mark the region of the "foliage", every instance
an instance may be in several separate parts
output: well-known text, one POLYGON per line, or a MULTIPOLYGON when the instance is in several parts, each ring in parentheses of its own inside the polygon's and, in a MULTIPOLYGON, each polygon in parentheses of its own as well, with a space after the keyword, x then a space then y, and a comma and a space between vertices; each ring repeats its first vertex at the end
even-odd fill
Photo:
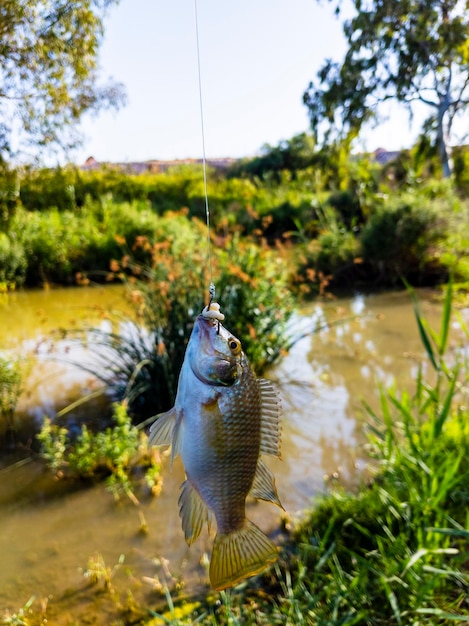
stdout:
POLYGON ((40 432, 37 436, 41 444, 41 452, 49 467, 59 476, 67 475, 76 478, 90 479, 103 474, 107 475, 107 487, 117 499, 122 493, 128 496, 134 503, 138 503, 133 488, 131 477, 132 468, 139 462, 145 461, 148 467, 149 486, 153 494, 158 494, 161 488, 161 479, 155 480, 159 474, 160 467, 156 457, 147 457, 147 447, 146 436, 132 424, 124 404, 114 404, 114 426, 94 434, 86 425, 82 426, 80 433, 73 442, 67 428, 54 423, 46 417, 40 432))
MULTIPOLYGON (((416 283, 422 284, 421 276, 431 274, 430 264, 437 265, 432 257, 432 253, 436 245, 446 231, 445 216, 439 209, 438 203, 428 203, 421 197, 409 194, 401 196, 385 203, 381 208, 375 211, 361 232, 360 237, 363 260, 370 265, 374 274, 386 280, 397 281, 403 276, 416 283)), ((442 270, 436 267, 435 271, 441 273, 442 270)))
POLYGON ((2 431, 5 426, 7 430, 12 430, 14 415, 17 403, 22 390, 22 374, 21 365, 19 359, 9 356, 4 356, 0 354, 0 419, 2 423, 2 431))
POLYGON ((380 103, 393 98, 411 110, 415 102, 423 103, 431 112, 424 125, 425 134, 433 133, 445 175, 450 175, 449 148, 454 119, 463 115, 467 107, 469 60, 469 23, 464 2, 431 1, 423 4, 415 0, 397 3, 390 0, 369 1, 353 0, 355 12, 351 18, 344 20, 343 30, 348 48, 342 63, 327 59, 319 71, 317 84, 310 83, 303 97, 308 110, 313 128, 316 133, 325 122, 327 126, 326 138, 336 127, 353 139, 367 122, 377 117, 380 103))
POLYGON ((133 246, 138 236, 144 236, 153 232, 157 228, 158 218, 149 208, 145 202, 135 201, 131 204, 116 204, 104 197, 99 202, 88 201, 80 211, 61 211, 51 209, 40 212, 28 212, 24 210, 18 210, 12 223, 12 232, 17 233, 18 242, 22 245, 27 259, 26 284, 33 285, 51 282, 65 284, 73 282, 78 274, 88 273, 102 280, 112 278, 108 272, 112 259, 122 256, 123 242, 128 242, 129 247, 133 246))
MULTIPOLYGON (((87 329, 77 337, 85 341, 95 356, 91 364, 78 363, 106 384, 116 399, 125 398, 132 416, 142 419, 171 408, 175 398, 179 373, 194 319, 204 307, 209 283, 205 241, 206 231, 201 222, 188 220, 183 212, 161 218, 153 240, 146 237, 139 238, 133 253, 147 256, 145 264, 136 262, 132 256, 126 255, 112 266, 118 276, 127 272, 128 295, 134 304, 139 324, 123 324, 119 330, 108 332, 97 329, 87 329)), ((287 323, 294 307, 287 286, 287 276, 279 258, 269 249, 236 236, 228 237, 212 250, 213 280, 217 287, 216 297, 226 317, 227 327, 238 336, 254 370, 259 373, 276 360, 289 345, 287 323)))
POLYGON ((457 196, 447 181, 430 179, 424 184, 419 183, 404 192, 393 194, 366 193, 360 200, 362 222, 352 219, 353 227, 347 227, 342 218, 344 212, 330 206, 331 200, 319 202, 315 207, 317 233, 315 239, 305 239, 296 247, 297 273, 292 275, 292 284, 300 294, 318 293, 325 276, 328 283, 336 287, 358 285, 396 285, 406 279, 414 284, 431 285, 444 281, 451 272, 463 288, 469 279, 469 266, 466 259, 469 242, 468 216, 469 204, 457 196))
POLYGON ((6 230, 9 226, 13 216, 19 203, 19 175, 16 170, 8 168, 7 165, 0 160, 0 230, 6 230))
POLYGON ((469 148, 465 146, 463 147, 458 147, 453 149, 454 172, 454 177, 456 189, 467 198, 469 195, 469 148))
MULTIPOLYGON (((321 290, 331 275, 334 286, 361 284, 396 284, 400 274, 421 284, 434 284, 446 278, 449 267, 463 285, 469 280, 467 202, 464 198, 465 152, 462 148, 455 152, 457 186, 441 178, 429 145, 422 138, 417 145, 383 168, 365 155, 357 157, 350 154, 350 141, 318 150, 319 167, 278 171, 275 176, 267 173, 262 181, 256 177, 235 178, 214 170, 208 176, 209 208, 215 249, 233 237, 251 236, 257 244, 295 248, 296 253, 288 256, 291 284, 300 286, 298 292, 321 290)), ((198 165, 171 168, 167 171, 138 175, 111 168, 93 171, 80 171, 75 168, 24 170, 18 177, 21 202, 11 214, 0 242, 3 280, 31 286, 49 283, 65 284, 115 280, 117 275, 109 271, 113 262, 125 257, 142 266, 152 264, 152 244, 164 240, 161 224, 173 220, 184 233, 188 230, 173 216, 184 207, 188 217, 197 217, 204 221, 205 202, 202 172, 198 165)), ((194 228, 196 239, 203 240, 206 235, 194 228)), ((185 238, 172 231, 173 240, 185 238)))
POLYGON ((6 290, 21 286, 25 282, 27 263, 24 247, 17 241, 12 240, 4 233, 0 232, 0 285, 4 286, 6 290))
POLYGON ((288 140, 283 140, 276 146, 272 146, 268 144, 264 145, 261 151, 261 156, 239 161, 232 165, 228 173, 230 177, 248 176, 280 182, 281 178, 281 172, 288 171, 295 177, 298 172, 316 164, 318 160, 314 138, 310 134, 302 133, 288 140))
POLYGON ((12 138, 22 146, 33 144, 41 149, 58 143, 64 148, 74 144, 76 139, 75 129, 83 113, 109 107, 117 107, 122 100, 122 89, 118 84, 99 85, 97 59, 103 35, 103 22, 107 8, 114 0, 77 0, 72 3, 61 0, 39 3, 29 0, 3 0, 0 9, 0 21, 2 25, 2 45, 0 52, 2 70, 0 86, 0 157, 5 158, 12 150, 12 138))

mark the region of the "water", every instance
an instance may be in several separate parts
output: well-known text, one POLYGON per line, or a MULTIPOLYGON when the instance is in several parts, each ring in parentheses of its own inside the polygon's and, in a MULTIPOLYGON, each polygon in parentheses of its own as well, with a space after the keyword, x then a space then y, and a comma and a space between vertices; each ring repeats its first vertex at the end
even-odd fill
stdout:
MULTIPOLYGON (((116 619, 116 603, 129 603, 128 592, 140 605, 154 607, 165 598, 157 582, 172 582, 171 575, 184 581, 188 590, 205 587, 207 580, 205 567, 199 563, 212 544, 206 533, 188 550, 180 526, 177 503, 179 485, 183 479, 183 469, 177 460, 171 474, 168 461, 163 468, 164 489, 157 500, 142 493, 140 508, 127 501, 116 503, 102 484, 84 487, 54 480, 35 460, 0 471, 0 618, 5 610, 16 611, 35 595, 34 610, 44 609, 50 624, 109 623, 116 619), (115 593, 104 592, 102 586, 91 587, 84 573, 98 554, 111 569, 125 556, 124 564, 116 567, 110 584, 115 593), (140 532, 143 522, 148 526, 148 534, 140 532)), ((284 407, 282 460, 267 459, 276 476, 279 495, 289 516, 296 517, 332 482, 339 481, 353 486, 365 466, 362 399, 377 409, 379 405, 378 383, 410 388, 422 358, 422 350, 408 294, 401 292, 331 300, 304 306, 295 322, 295 332, 317 330, 297 342, 287 357, 268 374, 280 384, 284 407)), ((9 352, 32 356, 26 391, 20 405, 22 415, 37 421, 44 414, 52 414, 64 406, 74 394, 88 392, 97 383, 75 369, 49 360, 51 347, 45 337, 53 329, 105 323, 109 310, 126 308, 121 288, 103 287, 17 293, 4 299, 0 306, 0 347, 9 352)), ((266 530, 278 535, 281 511, 266 503, 249 503, 248 516, 266 530)), ((441 308, 430 293, 421 292, 422 311, 433 327, 438 328, 441 308)), ((455 322, 452 335, 457 339, 459 326, 455 322)))

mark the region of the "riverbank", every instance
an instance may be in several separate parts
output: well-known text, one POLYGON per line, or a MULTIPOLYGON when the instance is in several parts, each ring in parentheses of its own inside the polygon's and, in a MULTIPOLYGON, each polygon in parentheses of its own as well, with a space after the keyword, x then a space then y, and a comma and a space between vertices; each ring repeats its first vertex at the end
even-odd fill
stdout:
MULTIPOLYGON (((154 501, 139 491, 140 509, 129 501, 116 505, 102 484, 55 497, 44 484, 43 470, 36 467, 28 479, 27 467, 7 480, 22 486, 23 496, 0 506, 5 541, 0 551, 10 566, 4 569, 4 605, 13 615, 34 595, 31 613, 24 613, 30 624, 40 623, 42 611, 52 624, 73 624, 80 615, 95 615, 98 622, 149 623, 148 610, 165 613, 165 618, 175 624, 193 623, 197 618, 206 623, 330 623, 340 625, 345 617, 365 619, 356 606, 374 586, 369 568, 350 565, 341 542, 354 537, 354 549, 371 551, 368 524, 380 514, 386 518, 388 507, 381 510, 375 489, 388 490, 388 478, 402 479, 396 468, 386 460, 389 475, 375 478, 372 488, 366 486, 358 497, 346 494, 357 487, 369 461, 363 427, 369 420, 359 408, 363 398, 382 419, 378 379, 387 387, 391 383, 413 395, 418 363, 423 362, 424 372, 428 370, 408 294, 401 292, 381 295, 315 303, 303 310, 295 322, 302 330, 323 329, 299 341, 288 355, 268 375, 280 381, 284 403, 283 461, 274 463, 279 493, 289 515, 282 521, 276 509, 263 503, 249 507, 249 516, 274 535, 282 549, 278 569, 232 592, 202 599, 207 591, 204 554, 211 548, 208 536, 188 550, 184 543, 177 514, 177 491, 183 476, 178 464, 172 474, 164 464, 162 495, 154 501), (41 478, 36 497, 33 475, 41 478), (312 514, 301 513, 315 502, 312 514), (322 493, 335 493, 321 503, 322 493), (169 596, 176 608, 167 605, 169 596), (348 596, 349 586, 357 592, 348 596), (280 524, 287 528, 279 534, 280 524), (335 601, 337 616, 333 622, 335 601)), ((38 293, 37 303, 28 293, 29 306, 16 306, 32 324, 25 345, 42 334, 47 311, 42 305, 42 317, 32 315, 43 294, 38 293)), ((93 313, 109 308, 117 297, 116 288, 106 288, 71 290, 84 300, 95 293, 99 307, 86 307, 93 313)), ((421 296, 421 308, 433 329, 440 327, 441 305, 421 296)), ((65 295, 59 291, 50 311, 62 309, 60 325, 73 321, 79 309, 65 306, 65 295)), ((448 352, 451 361, 466 335, 455 334, 454 318, 448 352)), ((449 418, 444 427, 443 449, 449 449, 451 436, 461 436, 449 418)), ((388 607, 381 623, 393 623, 392 605, 387 597, 374 603, 388 607)), ((457 615, 465 605, 443 607, 457 615)), ((430 508, 436 513, 446 514, 445 505, 430 508)), ((406 561, 395 564, 401 574, 412 555, 406 561)), ((437 568, 433 555, 423 565, 437 568)), ((464 546, 456 543, 442 548, 463 550, 464 546)), ((458 442, 458 450, 464 452, 467 438, 458 442)), ((428 453, 429 441, 422 441, 422 454, 428 453)), ((465 538, 441 534, 457 542, 465 538)), ((453 555, 443 568, 453 567, 453 555)), ((421 485, 420 473, 412 482, 421 485)), ((400 590, 390 589, 399 600, 400 590)), ((460 578, 467 576, 461 567, 460 578)), ((393 561, 387 553, 388 566, 393 561)), ((433 608, 429 603, 419 608, 433 608)))
MULTIPOLYGON (((244 172, 209 172, 208 189, 214 253, 225 251, 235 236, 259 246, 270 246, 287 266, 290 288, 300 297, 322 294, 325 288, 353 287, 363 289, 402 285, 403 278, 415 286, 433 286, 446 281, 450 273, 465 289, 469 283, 468 247, 469 243, 469 202, 463 190, 450 182, 429 177, 396 179, 393 168, 383 169, 365 159, 345 162, 341 178, 334 177, 324 165, 323 175, 307 167, 298 171, 259 178, 244 172)), ((113 169, 85 172, 70 168, 55 170, 31 170, 16 174, 15 194, 5 199, 4 220, 0 224, 0 284, 4 290, 22 286, 86 284, 90 281, 114 281, 129 273, 133 264, 151 265, 152 250, 170 240, 178 243, 180 254, 188 254, 186 247, 206 257, 205 204, 200 166, 170 169, 166 173, 134 175, 113 169)))

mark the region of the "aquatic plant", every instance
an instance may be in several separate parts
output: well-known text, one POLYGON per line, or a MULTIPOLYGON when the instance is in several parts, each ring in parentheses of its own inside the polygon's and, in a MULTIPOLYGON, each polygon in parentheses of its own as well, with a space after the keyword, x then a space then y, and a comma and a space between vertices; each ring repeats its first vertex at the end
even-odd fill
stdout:
POLYGON ((21 364, 19 359, 11 356, 4 356, 0 354, 0 422, 2 430, 4 429, 8 432, 14 431, 14 416, 17 403, 21 394, 22 376, 22 371, 21 364))
POLYGON ((157 456, 149 453, 145 435, 137 427, 132 426, 125 404, 114 404, 114 425, 100 432, 94 433, 84 424, 77 437, 73 439, 66 427, 53 423, 49 418, 45 418, 41 430, 37 436, 41 444, 41 453, 51 470, 57 475, 90 480, 105 475, 107 488, 117 500, 123 495, 129 497, 134 504, 138 504, 132 479, 132 470, 137 465, 146 467, 146 483, 151 493, 157 496, 161 489, 160 464, 157 456))

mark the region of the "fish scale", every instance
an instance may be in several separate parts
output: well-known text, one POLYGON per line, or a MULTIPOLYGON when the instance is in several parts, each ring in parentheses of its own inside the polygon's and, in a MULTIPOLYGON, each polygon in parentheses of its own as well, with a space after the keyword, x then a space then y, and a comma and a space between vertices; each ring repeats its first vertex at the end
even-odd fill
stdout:
POLYGON ((223 589, 259 572, 276 559, 279 553, 272 541, 254 524, 245 517, 245 504, 248 494, 281 506, 272 474, 260 458, 262 453, 280 456, 280 407, 279 394, 272 383, 255 377, 237 339, 219 322, 222 318, 218 304, 214 303, 196 318, 181 370, 175 404, 171 410, 157 417, 150 430, 150 444, 155 445, 172 445, 171 460, 180 453, 186 472, 186 479, 182 486, 179 499, 180 515, 186 540, 190 544, 196 540, 203 526, 214 514, 217 524, 217 531, 213 546, 210 567, 210 580, 214 589, 223 589))

